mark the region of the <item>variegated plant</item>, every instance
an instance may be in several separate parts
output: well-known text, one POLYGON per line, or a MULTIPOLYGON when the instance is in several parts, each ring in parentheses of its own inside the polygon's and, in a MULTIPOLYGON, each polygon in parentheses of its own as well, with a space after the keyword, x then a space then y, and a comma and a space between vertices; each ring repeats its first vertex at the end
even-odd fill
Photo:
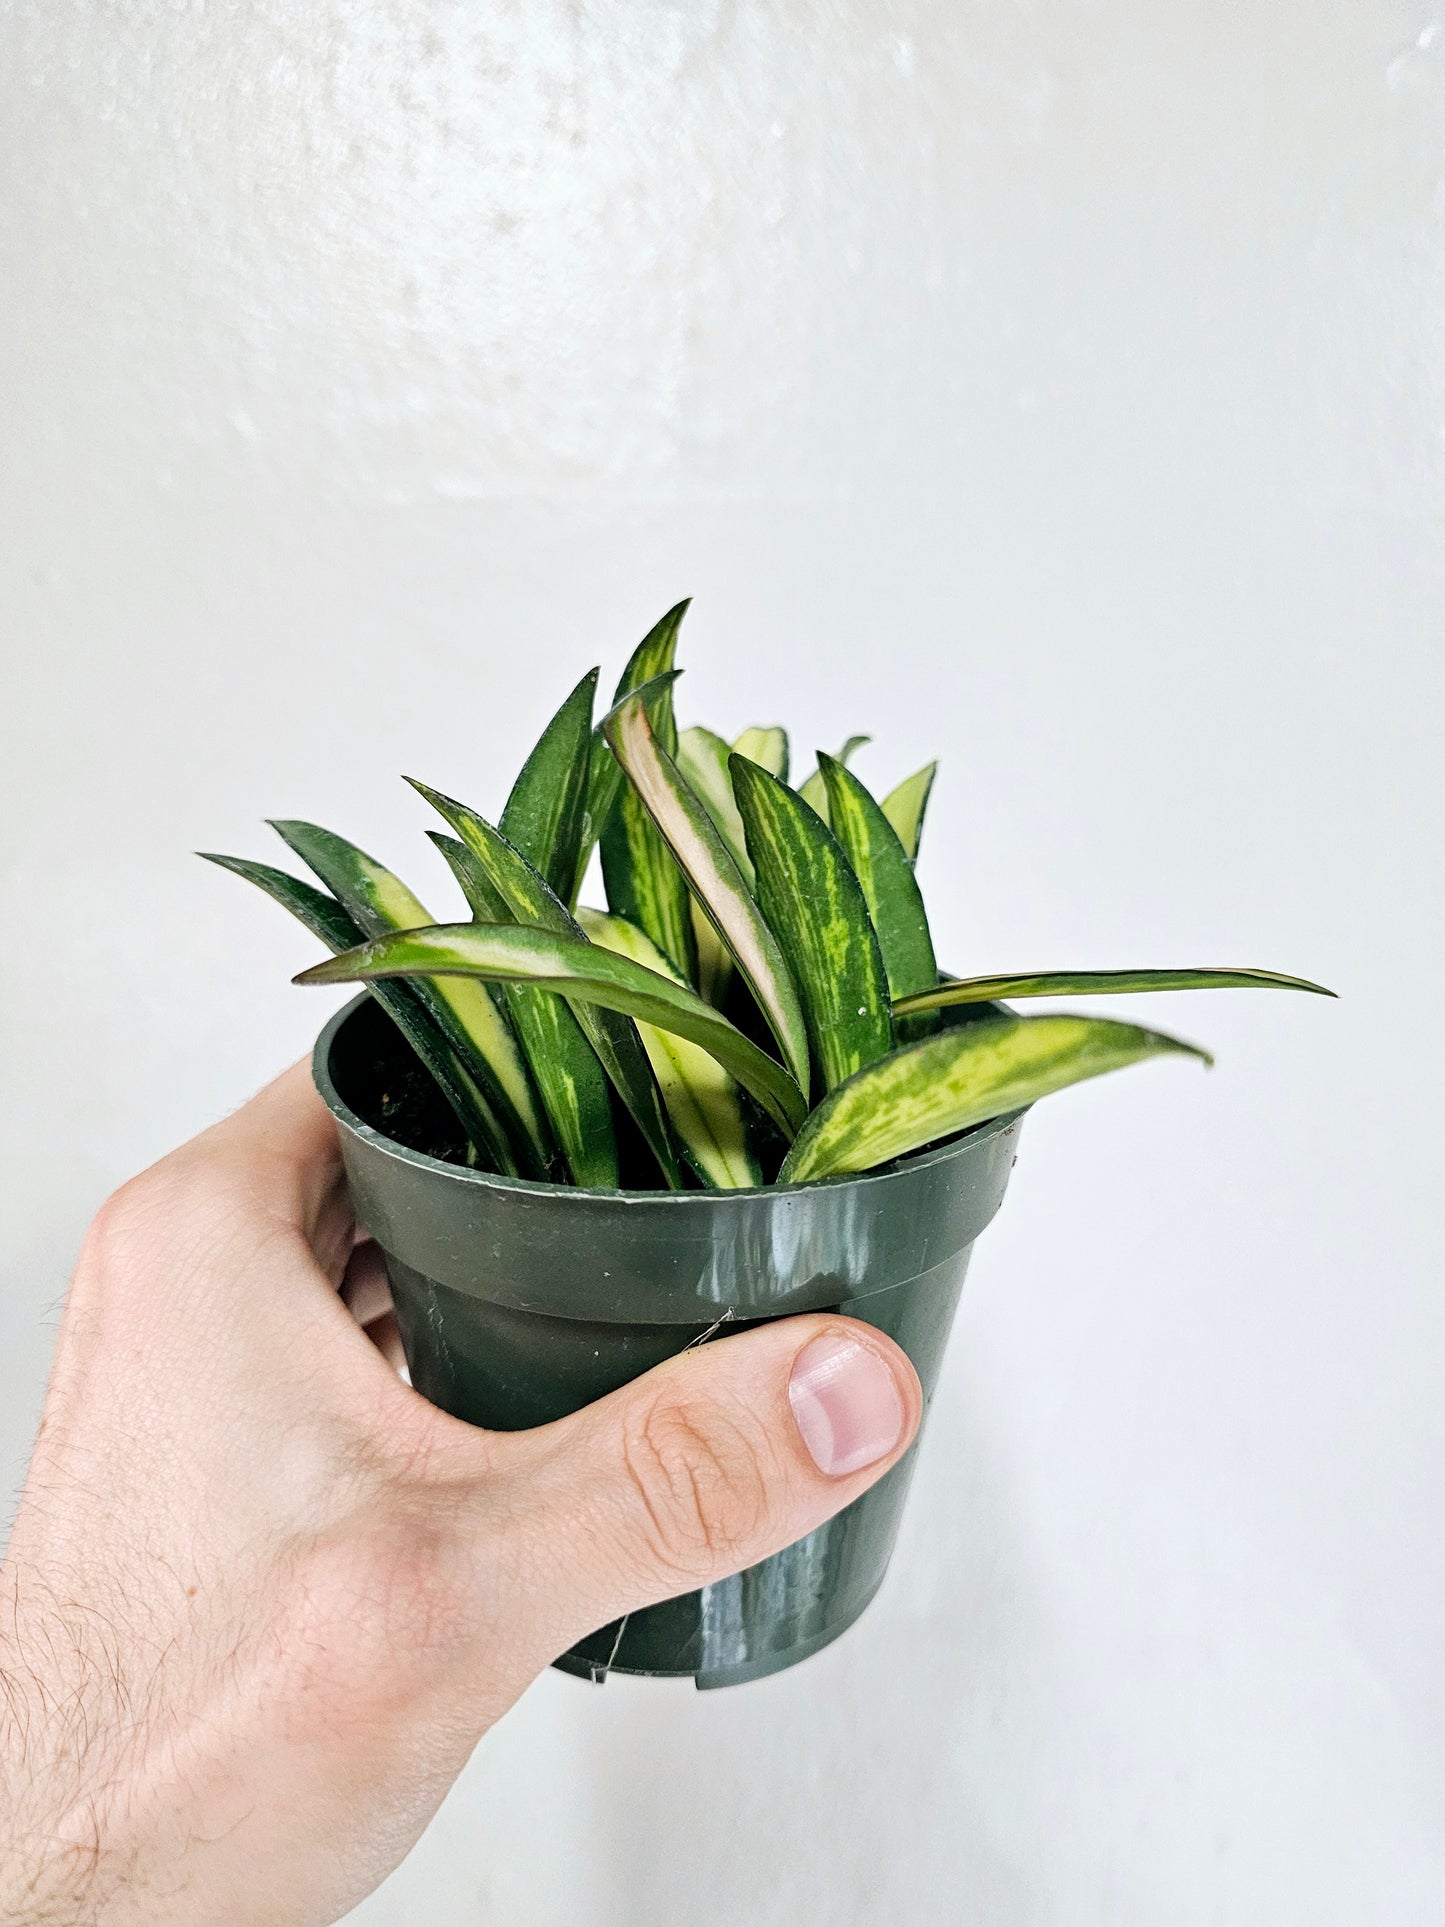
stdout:
POLYGON ((590 671, 563 703, 517 777, 496 827, 464 804, 415 783, 448 828, 431 833, 465 898, 469 920, 438 923, 399 878, 340 836, 303 822, 273 825, 325 889, 260 863, 212 857, 276 897, 336 955, 298 977, 298 983, 367 983, 453 1108, 474 1165, 510 1176, 610 1189, 621 1179, 683 1190, 802 1182, 871 1169, 1077 1082, 1162 1053, 1209 1058, 1193 1044, 1134 1024, 1078 1015, 1016 1016, 1001 1000, 1234 985, 1322 989, 1301 979, 1241 968, 951 976, 939 972, 914 866, 935 766, 911 775, 878 802, 847 765, 857 737, 790 788, 788 738, 780 727, 750 727, 731 744, 706 727, 676 728, 673 691, 680 603, 640 643, 599 726, 593 720, 598 671, 590 671), (608 912, 577 907, 594 850, 599 850, 608 912))

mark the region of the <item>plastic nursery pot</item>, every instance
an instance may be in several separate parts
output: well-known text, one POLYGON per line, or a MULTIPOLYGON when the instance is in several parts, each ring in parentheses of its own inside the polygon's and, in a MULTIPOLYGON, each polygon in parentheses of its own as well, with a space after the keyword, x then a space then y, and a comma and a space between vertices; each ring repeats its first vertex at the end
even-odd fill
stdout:
MULTIPOLYGON (((357 1217, 383 1251, 414 1386, 447 1412, 488 1429, 531 1428, 576 1410, 687 1347, 756 1322, 806 1311, 840 1310, 889 1334, 911 1357, 930 1400, 974 1241, 999 1208, 1016 1151, 1018 1113, 872 1174, 741 1192, 596 1191, 495 1177, 450 1161, 460 1150, 454 1124, 407 1045, 377 1004, 365 995, 338 1013, 317 1040, 315 1082, 337 1120, 357 1217)), ((741 1574, 601 1627, 554 1663, 600 1683, 609 1672, 692 1677, 700 1689, 745 1682, 793 1665, 832 1642, 862 1614, 882 1582, 899 1525, 916 1447, 878 1483, 816 1532, 741 1574)))

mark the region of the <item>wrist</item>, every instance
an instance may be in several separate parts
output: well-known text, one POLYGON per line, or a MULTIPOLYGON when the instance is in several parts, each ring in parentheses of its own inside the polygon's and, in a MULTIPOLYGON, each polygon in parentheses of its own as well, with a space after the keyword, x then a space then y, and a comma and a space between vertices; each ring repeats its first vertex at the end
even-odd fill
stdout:
POLYGON ((104 1816, 116 1803, 117 1778, 104 1762, 106 1728, 94 1680, 75 1664, 53 1665, 43 1677, 27 1655, 34 1649, 69 1663, 74 1657, 74 1640, 62 1640, 55 1625, 22 1618, 12 1587, 0 1586, 8 1626, 0 1641, 0 1837, 0 1927, 69 1927, 100 1920, 107 1896, 118 1887, 120 1855, 110 1842, 104 1816))

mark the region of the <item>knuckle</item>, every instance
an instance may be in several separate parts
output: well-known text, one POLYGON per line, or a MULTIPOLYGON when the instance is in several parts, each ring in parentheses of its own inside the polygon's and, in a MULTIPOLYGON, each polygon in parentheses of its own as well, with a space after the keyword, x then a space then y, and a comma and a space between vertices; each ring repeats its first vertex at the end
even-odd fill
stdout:
POLYGON ((202 1161, 188 1155, 194 1147, 186 1146, 123 1182, 101 1205, 92 1222, 90 1236, 104 1254, 127 1255, 140 1246, 148 1246, 160 1232, 168 1228, 190 1202, 199 1207, 195 1215, 211 1209, 216 1194, 202 1161))
POLYGON ((76 1275, 86 1289, 108 1298, 183 1282, 186 1286, 209 1265, 221 1259, 230 1264, 241 1254, 254 1261, 275 1229, 257 1217, 254 1201, 226 1177, 213 1158, 199 1154, 194 1145, 184 1147, 124 1183, 103 1202, 88 1227, 76 1275))
POLYGON ((124 1183, 103 1202, 91 1221, 84 1244, 81 1263, 102 1278, 121 1274, 142 1255, 149 1256, 155 1240, 157 1214, 156 1184, 149 1171, 124 1183))
POLYGON ((136 1224, 145 1217, 144 1179, 134 1178, 122 1185, 101 1204, 92 1219, 87 1238, 87 1245, 97 1256, 106 1257, 119 1246, 123 1248, 133 1236, 136 1224))
POLYGON ((772 1455, 752 1416, 719 1403, 689 1403, 668 1392, 652 1397, 631 1416, 624 1429, 624 1462, 638 1501, 649 1554, 658 1565, 684 1579, 699 1579, 733 1558, 745 1562, 770 1514, 772 1455))

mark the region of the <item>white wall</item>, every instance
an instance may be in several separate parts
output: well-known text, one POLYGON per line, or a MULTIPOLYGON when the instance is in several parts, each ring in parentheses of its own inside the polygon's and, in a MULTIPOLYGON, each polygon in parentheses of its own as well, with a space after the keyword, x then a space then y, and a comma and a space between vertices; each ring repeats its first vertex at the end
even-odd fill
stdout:
POLYGON ((1173 0, 754 0, 479 6, 419 0, 4 0, 0 7, 0 630, 4 639, 3 1243, 0 1464, 18 1484, 75 1240, 105 1190, 304 1050, 325 1002, 288 987, 309 941, 190 849, 269 852, 262 814, 313 814, 429 874, 408 769, 490 807, 564 687, 689 590, 686 708, 727 727, 784 717, 808 746, 871 728, 865 777, 945 756, 924 863, 944 955, 957 968, 1242 959, 1322 976, 1342 1003, 1245 995, 1133 1006, 1218 1047, 1213 1077, 1161 1066, 1055 1099, 1029 1122, 1013 1193, 974 1270, 893 1577, 864 1625, 797 1673, 729 1694, 546 1677, 486 1744, 413 1860, 354 1918, 367 1924, 976 1923, 997 1927, 1432 1927, 1445 1917, 1445 1425, 1439 1102, 1441 597, 1445 558, 1445 24, 1407 0, 1173 0))

